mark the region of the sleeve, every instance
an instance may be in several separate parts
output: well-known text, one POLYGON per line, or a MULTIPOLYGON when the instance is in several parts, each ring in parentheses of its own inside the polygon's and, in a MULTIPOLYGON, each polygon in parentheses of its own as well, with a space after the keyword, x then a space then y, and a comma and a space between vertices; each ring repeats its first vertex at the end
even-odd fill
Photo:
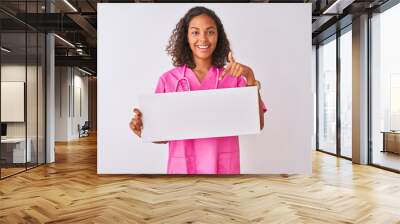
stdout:
POLYGON ((155 90, 155 93, 165 93, 165 82, 161 76, 158 81, 158 83, 155 90))
MULTIPOLYGON (((238 78, 238 82, 237 87, 245 87, 247 84, 247 82, 244 77, 240 76, 238 78)), ((267 108, 265 105, 265 104, 261 98, 261 105, 264 113, 267 112, 268 109, 267 108)))

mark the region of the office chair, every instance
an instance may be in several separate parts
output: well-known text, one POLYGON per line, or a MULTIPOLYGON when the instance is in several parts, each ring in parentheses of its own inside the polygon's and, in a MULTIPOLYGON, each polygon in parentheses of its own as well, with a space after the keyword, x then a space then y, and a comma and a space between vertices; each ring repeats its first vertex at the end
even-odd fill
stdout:
POLYGON ((87 137, 89 134, 90 124, 89 126, 89 121, 85 121, 84 125, 81 127, 79 127, 81 125, 78 125, 79 132, 79 138, 82 137, 87 137))

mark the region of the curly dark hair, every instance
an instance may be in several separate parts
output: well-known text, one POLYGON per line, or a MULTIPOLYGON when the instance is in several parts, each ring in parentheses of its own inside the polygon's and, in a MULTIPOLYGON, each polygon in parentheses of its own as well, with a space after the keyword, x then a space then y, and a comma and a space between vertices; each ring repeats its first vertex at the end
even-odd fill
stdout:
POLYGON ((216 23, 218 36, 217 44, 212 56, 212 65, 218 67, 223 67, 226 63, 229 51, 230 51, 230 45, 222 23, 218 16, 215 13, 215 12, 207 8, 198 6, 191 8, 177 24, 170 37, 169 42, 166 48, 167 53, 172 56, 172 61, 174 66, 181 66, 186 65, 192 69, 196 67, 194 61, 192 52, 188 42, 187 35, 189 26, 189 22, 193 19, 191 18, 204 14, 210 17, 216 23))

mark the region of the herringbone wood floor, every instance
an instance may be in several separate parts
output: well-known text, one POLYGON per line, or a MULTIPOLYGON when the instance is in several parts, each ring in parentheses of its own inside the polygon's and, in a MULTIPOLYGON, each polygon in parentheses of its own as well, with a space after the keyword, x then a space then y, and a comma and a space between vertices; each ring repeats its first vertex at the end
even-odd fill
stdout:
POLYGON ((355 165, 348 161, 318 152, 314 153, 313 166, 313 175, 309 177, 295 175, 291 176, 267 175, 207 176, 196 176, 184 177, 132 175, 98 176, 96 172, 96 139, 92 137, 65 144, 56 144, 56 163, 40 167, 4 180, 0 181, 0 223, 180 223, 369 223, 373 224, 400 223, 400 175, 372 167, 355 165))

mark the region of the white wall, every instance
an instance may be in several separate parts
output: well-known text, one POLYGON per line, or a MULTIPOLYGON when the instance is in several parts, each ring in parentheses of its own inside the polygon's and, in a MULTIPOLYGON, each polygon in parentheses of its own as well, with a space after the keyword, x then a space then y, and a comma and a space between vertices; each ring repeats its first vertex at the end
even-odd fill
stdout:
POLYGON ((67 122, 69 114, 68 113, 69 104, 68 102, 69 98, 68 91, 68 86, 70 82, 68 72, 68 67, 56 67, 55 70, 55 141, 68 141, 68 127, 67 122))
MULTIPOLYGON (((36 73, 36 68, 32 66, 25 67, 25 65, 13 64, 7 64, 1 66, 1 81, 4 82, 21 82, 26 83, 26 68, 28 72, 28 74, 32 74, 32 72, 35 68, 35 75, 36 73)), ((22 118, 22 122, 7 122, 8 124, 8 135, 11 136, 15 136, 20 137, 25 136, 25 131, 24 118, 22 118)), ((7 110, 9 110, 9 108, 1 108, 3 114, 7 111, 12 113, 13 112, 7 110)), ((23 114, 25 108, 23 107, 24 108, 19 108, 21 109, 23 114)), ((2 98, 6 97, 8 96, 2 96, 2 98)), ((36 104, 35 107, 36 109, 36 104)))
MULTIPOLYGON (((36 66, 29 66, 25 67, 25 65, 13 64, 6 64, 1 66, 1 81, 9 82, 13 81, 22 82, 26 82, 26 74, 28 75, 29 87, 36 86, 36 78, 32 78, 34 76, 36 77, 36 66)), ((36 88, 27 88, 27 104, 28 108, 27 118, 29 123, 28 126, 28 138, 29 134, 35 132, 36 136, 36 121, 37 117, 35 112, 34 114, 33 111, 36 111, 37 106, 36 99, 36 88), (34 122, 34 124, 31 123, 34 122)), ((25 122, 7 122, 7 133, 8 137, 25 137, 25 122)), ((2 110, 6 110, 6 108, 2 108, 2 110)))
POLYGON ((74 81, 73 86, 74 84, 74 106, 73 111, 72 128, 71 133, 74 139, 79 137, 78 129, 77 128, 78 124, 83 125, 85 121, 88 121, 88 78, 87 76, 83 77, 81 72, 77 70, 75 70, 74 81), (78 75, 76 74, 78 71, 78 75))
POLYGON ((79 138, 78 128, 78 124, 83 125, 88 119, 88 78, 81 72, 75 68, 69 67, 56 67, 55 94, 55 141, 67 141, 79 138), (82 105, 82 112, 80 113, 76 105, 82 105))
POLYGON ((241 173, 311 173, 311 156, 313 127, 313 90, 311 64, 311 4, 249 4, 98 4, 98 167, 98 173, 166 173, 168 146, 141 142, 133 135, 128 125, 133 115, 131 110, 137 103, 136 96, 141 93, 152 93, 160 75, 172 67, 170 58, 164 50, 173 29, 180 18, 193 6, 202 5, 212 8, 221 19, 230 41, 236 60, 253 68, 257 78, 262 84, 261 94, 269 110, 266 115, 265 127, 260 135, 240 137, 241 161, 241 173))

